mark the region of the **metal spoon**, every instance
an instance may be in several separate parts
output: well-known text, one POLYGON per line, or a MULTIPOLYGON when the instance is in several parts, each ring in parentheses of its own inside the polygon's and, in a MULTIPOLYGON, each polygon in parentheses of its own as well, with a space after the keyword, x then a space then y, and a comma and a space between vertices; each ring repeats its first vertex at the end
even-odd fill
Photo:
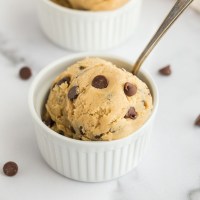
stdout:
POLYGON ((136 76, 140 68, 144 61, 154 48, 162 37, 176 20, 181 14, 193 1, 194 0, 177 0, 177 1, 174 6, 169 13, 155 34, 139 57, 135 63, 133 67, 133 69, 132 73, 136 76))

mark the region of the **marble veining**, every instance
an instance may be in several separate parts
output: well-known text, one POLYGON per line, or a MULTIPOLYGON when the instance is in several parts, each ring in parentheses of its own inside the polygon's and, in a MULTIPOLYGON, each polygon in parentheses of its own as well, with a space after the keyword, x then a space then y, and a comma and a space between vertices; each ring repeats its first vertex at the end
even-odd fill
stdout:
POLYGON ((0 32, 0 51, 1 55, 2 55, 8 60, 15 66, 21 64, 26 63, 26 61, 25 57, 24 57, 19 53, 20 51, 17 47, 13 46, 13 45, 5 35, 0 32))
POLYGON ((200 198, 200 188, 196 188, 198 189, 194 189, 189 192, 188 196, 189 200, 199 200, 200 198))

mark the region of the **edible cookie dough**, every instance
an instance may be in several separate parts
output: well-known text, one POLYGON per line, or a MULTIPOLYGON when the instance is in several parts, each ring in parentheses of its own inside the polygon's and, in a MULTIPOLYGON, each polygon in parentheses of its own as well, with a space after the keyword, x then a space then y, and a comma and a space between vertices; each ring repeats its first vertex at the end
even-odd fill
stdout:
POLYGON ((51 128, 55 131, 65 136, 80 140, 90 140, 95 141, 99 140, 106 141, 122 138, 132 133, 142 126, 149 117, 153 108, 151 95, 147 85, 135 76, 123 69, 117 67, 110 62, 104 60, 99 58, 87 58, 78 62, 70 67, 56 78, 52 85, 45 107, 46 108, 43 114, 43 121, 51 128))
POLYGON ((96 11, 109 10, 113 10, 118 8, 122 6, 129 1, 127 0, 93 0, 51 0, 54 2, 63 6, 75 9, 84 10, 96 11))

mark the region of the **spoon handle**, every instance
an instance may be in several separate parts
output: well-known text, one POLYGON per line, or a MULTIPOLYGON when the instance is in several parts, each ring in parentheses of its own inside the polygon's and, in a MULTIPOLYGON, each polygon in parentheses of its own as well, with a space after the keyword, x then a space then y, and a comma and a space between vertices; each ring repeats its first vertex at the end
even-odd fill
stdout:
POLYGON ((193 0, 177 0, 177 1, 174 6, 169 13, 157 31, 148 44, 144 50, 140 55, 135 64, 134 65, 132 73, 136 76, 141 66, 146 58, 157 44, 162 37, 176 20, 187 7, 191 4, 193 0))

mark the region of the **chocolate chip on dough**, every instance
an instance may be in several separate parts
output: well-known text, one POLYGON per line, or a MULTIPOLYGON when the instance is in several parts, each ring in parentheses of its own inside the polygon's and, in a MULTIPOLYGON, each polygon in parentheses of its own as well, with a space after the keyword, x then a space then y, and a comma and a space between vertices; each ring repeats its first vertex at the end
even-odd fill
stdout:
POLYGON ((131 107, 128 111, 126 115, 125 114, 125 118, 136 119, 137 117, 137 112, 136 112, 134 107, 131 107))
POLYGON ((68 95, 68 97, 71 101, 76 99, 78 96, 78 86, 74 86, 69 90, 68 95))
POLYGON ((83 70, 87 67, 82 66, 79 67, 80 70, 83 70))
POLYGON ((50 118, 47 119, 42 121, 49 127, 51 127, 56 123, 50 118))
POLYGON ((71 79, 69 79, 71 78, 67 76, 67 77, 62 78, 61 80, 57 82, 57 85, 60 85, 66 82, 67 82, 68 86, 69 84, 71 79))
POLYGON ((101 135, 96 135, 95 138, 96 139, 98 140, 102 138, 101 137, 105 134, 99 134, 101 135))
POLYGON ((92 86, 98 89, 102 89, 107 88, 108 84, 108 81, 105 76, 101 75, 99 75, 95 77, 92 82, 92 86))
POLYGON ((134 85, 128 82, 126 82, 124 86, 124 93, 128 96, 132 96, 136 94, 137 92, 137 86, 134 85))

